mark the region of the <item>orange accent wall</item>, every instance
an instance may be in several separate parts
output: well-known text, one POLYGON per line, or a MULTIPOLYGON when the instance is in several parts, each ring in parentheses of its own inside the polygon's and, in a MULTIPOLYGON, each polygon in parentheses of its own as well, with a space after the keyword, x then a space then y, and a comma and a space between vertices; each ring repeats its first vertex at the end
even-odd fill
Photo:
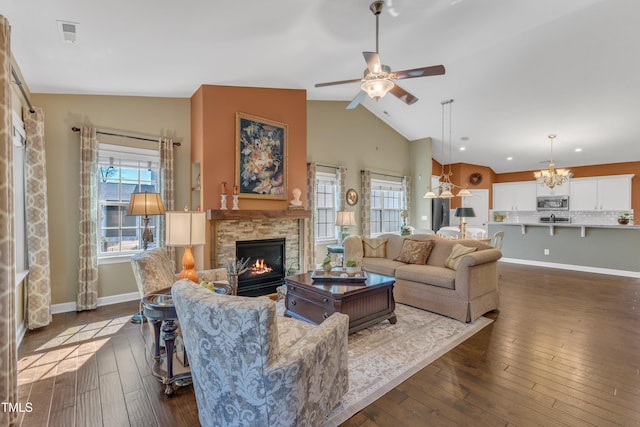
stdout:
MULTIPOLYGON (((489 189, 489 200, 492 201, 492 185, 495 181, 495 177, 496 175, 491 168, 472 164, 461 163, 451 164, 451 180, 454 184, 462 186, 470 190, 479 189, 489 189), (469 176, 474 173, 480 173, 482 176, 482 181, 476 185, 469 183, 469 176)), ((440 175, 442 172, 442 165, 432 158, 432 175, 440 175)), ((457 197, 451 198, 451 210, 461 206, 461 198, 457 197)), ((446 165, 445 170, 449 171, 449 165, 446 165)))
POLYGON ((298 188, 302 190, 301 200, 306 203, 307 114, 306 109, 306 90, 202 85, 191 98, 191 126, 192 162, 201 162, 202 209, 220 209, 221 182, 226 181, 228 198, 227 203, 228 209, 232 207, 231 193, 235 182, 235 166, 236 113, 241 112, 288 125, 287 151, 287 200, 270 200, 239 197, 239 207, 243 210, 282 210, 287 209, 293 188, 298 188))

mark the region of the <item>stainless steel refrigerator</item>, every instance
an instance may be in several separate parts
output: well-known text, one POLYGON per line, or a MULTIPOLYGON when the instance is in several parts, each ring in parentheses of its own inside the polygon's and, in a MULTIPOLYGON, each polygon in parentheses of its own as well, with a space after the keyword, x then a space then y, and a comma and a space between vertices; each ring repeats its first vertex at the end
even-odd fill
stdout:
POLYGON ((436 233, 442 226, 449 226, 450 206, 450 200, 447 198, 432 198, 432 204, 431 229, 436 233))

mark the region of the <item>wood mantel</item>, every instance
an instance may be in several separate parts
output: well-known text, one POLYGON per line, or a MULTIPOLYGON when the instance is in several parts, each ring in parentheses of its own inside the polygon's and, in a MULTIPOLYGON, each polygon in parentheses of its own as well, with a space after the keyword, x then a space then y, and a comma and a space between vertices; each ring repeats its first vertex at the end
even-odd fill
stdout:
POLYGON ((213 220, 241 220, 264 219, 306 219, 311 218, 311 211, 302 209, 291 209, 287 210, 207 210, 207 218, 213 220))

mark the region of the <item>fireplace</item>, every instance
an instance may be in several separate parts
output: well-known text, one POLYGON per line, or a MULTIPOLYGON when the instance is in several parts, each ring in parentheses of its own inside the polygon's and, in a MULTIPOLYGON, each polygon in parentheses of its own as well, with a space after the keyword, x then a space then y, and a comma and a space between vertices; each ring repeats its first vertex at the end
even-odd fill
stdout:
POLYGON ((238 277, 238 295, 245 296, 257 296, 269 294, 276 292, 276 288, 284 283, 285 269, 285 238, 278 238, 274 239, 267 239, 243 241, 236 241, 236 255, 237 259, 244 258, 244 259, 251 258, 246 271, 238 277))

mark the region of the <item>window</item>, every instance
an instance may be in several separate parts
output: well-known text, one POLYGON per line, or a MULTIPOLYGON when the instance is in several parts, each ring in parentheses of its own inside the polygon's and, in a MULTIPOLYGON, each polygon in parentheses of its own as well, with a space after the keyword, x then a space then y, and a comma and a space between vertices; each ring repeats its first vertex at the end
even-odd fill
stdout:
MULTIPOLYGON (((105 258, 131 254, 142 250, 142 231, 144 226, 143 217, 127 215, 130 195, 135 192, 158 193, 159 153, 155 150, 150 150, 105 144, 100 144, 98 175, 99 194, 98 247, 98 258, 105 258)), ((149 227, 156 237, 157 216, 150 216, 149 227)), ((148 248, 155 247, 155 242, 150 242, 148 248)))
POLYGON ((337 176, 334 174, 319 172, 316 174, 317 180, 316 189, 315 193, 316 197, 315 228, 315 238, 316 242, 325 243, 336 241, 336 228, 335 223, 337 199, 337 176))
POLYGON ((398 181, 393 181, 372 179, 371 184, 371 211, 370 234, 374 236, 382 233, 399 232, 401 224, 401 212, 404 208, 405 204, 405 196, 402 183, 398 181))
POLYGON ((13 142, 14 146, 13 155, 14 200, 14 214, 15 228, 14 232, 15 242, 16 285, 22 282, 22 280, 26 275, 28 269, 27 252, 26 227, 25 204, 25 188, 24 179, 26 134, 24 124, 19 116, 13 111, 13 142))

